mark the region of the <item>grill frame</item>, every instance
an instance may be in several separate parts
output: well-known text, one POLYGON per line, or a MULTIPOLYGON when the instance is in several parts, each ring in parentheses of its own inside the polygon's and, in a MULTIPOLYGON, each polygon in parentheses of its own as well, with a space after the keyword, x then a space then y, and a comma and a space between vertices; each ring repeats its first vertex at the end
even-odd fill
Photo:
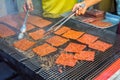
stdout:
MULTIPOLYGON (((59 67, 55 65, 49 70, 44 70, 44 68, 40 67, 38 63, 40 61, 36 61, 35 57, 29 58, 25 55, 15 49, 13 46, 9 45, 9 39, 12 38, 14 38, 10 40, 16 39, 16 35, 11 37, 5 38, 0 39, 0 44, 3 46, 0 46, 0 50, 1 50, 6 54, 0 54, 1 55, 7 59, 8 61, 14 65, 19 66, 21 66, 20 69, 29 75, 33 76, 33 74, 35 75, 36 79, 41 77, 47 80, 61 79, 65 80, 66 79, 82 79, 80 80, 85 79, 90 77, 88 76, 96 77, 94 76, 98 74, 96 71, 101 72, 100 68, 101 69, 103 69, 102 65, 103 67, 106 63, 108 65, 114 61, 115 60, 111 59, 113 56, 117 56, 116 52, 117 53, 118 53, 120 45, 119 40, 120 40, 120 36, 112 32, 105 29, 100 29, 84 23, 82 23, 76 20, 70 19, 69 21, 64 24, 67 26, 71 26, 73 29, 82 31, 86 32, 90 34, 93 34, 100 37, 100 40, 106 41, 107 39, 107 42, 114 44, 113 47, 103 53, 99 54, 101 53, 98 51, 97 52, 96 60, 93 62, 82 61, 78 63, 75 67, 71 68, 69 67, 63 68, 63 73, 59 73, 58 70, 59 67), (97 65, 96 64, 98 65, 93 68, 93 65, 97 65), (79 73, 78 69, 82 70, 79 73), (99 68, 97 67, 101 65, 101 67, 99 68), (28 69, 24 69, 25 66, 28 69), (104 57, 108 56, 109 57, 105 58, 104 57), (93 75, 93 73, 95 73, 97 74, 93 75), (111 61, 110 63, 107 61, 111 61), (101 61, 102 59, 103 58, 103 61, 101 61), (91 73, 92 73, 92 75, 90 75, 91 73), (72 26, 74 25, 75 27, 72 26), (108 36, 110 37, 105 37, 108 36), (32 74, 30 74, 31 72, 32 74), (101 63, 98 63, 99 62, 101 63), (89 70, 90 69, 92 70, 89 70)), ((54 20, 50 19, 53 23, 57 21, 58 20, 54 20)), ((43 42, 39 43, 40 44, 43 42)), ((53 53, 52 55, 54 55, 53 53)), ((50 28, 50 25, 49 26, 50 28)))

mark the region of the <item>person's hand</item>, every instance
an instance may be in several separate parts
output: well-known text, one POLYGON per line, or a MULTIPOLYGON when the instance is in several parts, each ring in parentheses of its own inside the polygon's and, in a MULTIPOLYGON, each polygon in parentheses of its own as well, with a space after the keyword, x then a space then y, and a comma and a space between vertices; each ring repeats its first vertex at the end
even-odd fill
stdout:
POLYGON ((76 13, 76 15, 80 15, 85 13, 88 7, 87 7, 85 2, 83 0, 83 2, 75 4, 72 10, 72 11, 76 13))
POLYGON ((28 11, 26 10, 33 11, 34 10, 32 0, 25 0, 25 3, 23 7, 25 12, 28 11))
POLYGON ((80 15, 85 13, 88 7, 92 6, 100 2, 102 0, 84 0, 83 2, 75 4, 72 11, 74 12, 75 10, 76 14, 76 15, 80 15))

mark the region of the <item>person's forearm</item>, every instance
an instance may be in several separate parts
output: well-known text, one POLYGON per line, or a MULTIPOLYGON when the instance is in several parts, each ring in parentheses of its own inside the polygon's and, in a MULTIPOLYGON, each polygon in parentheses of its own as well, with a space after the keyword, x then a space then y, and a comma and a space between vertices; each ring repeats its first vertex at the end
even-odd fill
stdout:
POLYGON ((96 4, 100 2, 102 0, 84 0, 86 4, 87 7, 89 7, 96 4))

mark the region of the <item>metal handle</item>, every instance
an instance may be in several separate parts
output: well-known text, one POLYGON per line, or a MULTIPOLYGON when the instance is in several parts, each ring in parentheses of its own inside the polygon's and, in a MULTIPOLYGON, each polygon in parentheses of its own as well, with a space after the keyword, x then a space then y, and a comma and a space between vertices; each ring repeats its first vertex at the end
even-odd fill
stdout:
MULTIPOLYGON (((67 17, 63 22, 54 29, 54 31, 58 30, 60 27, 72 17, 75 15, 76 10, 80 9, 78 8, 68 16, 67 17)), ((82 4, 78 6, 80 6, 80 7, 84 8, 85 7, 85 3, 82 4)))
POLYGON ((26 24, 29 12, 29 10, 27 10, 25 17, 23 24, 26 24))
MULTIPOLYGON (((47 32, 48 32, 53 29, 54 27, 56 27, 56 26, 58 27, 58 28, 56 28, 54 31, 55 31, 73 16, 75 15, 76 10, 78 10, 79 8, 76 9, 74 12, 72 12, 69 15, 63 18, 57 22, 57 23, 50 27, 50 29, 47 30, 47 32), (59 26, 56 25, 60 24, 59 26), (62 22, 62 23, 61 22, 62 22), (60 23, 61 23, 61 24, 60 23)), ((85 3, 83 3, 83 4, 79 5, 80 7, 84 8, 85 7, 85 3)))
POLYGON ((74 13, 72 14, 65 20, 59 25, 54 29, 54 31, 58 30, 60 27, 72 17, 76 14, 74 13))

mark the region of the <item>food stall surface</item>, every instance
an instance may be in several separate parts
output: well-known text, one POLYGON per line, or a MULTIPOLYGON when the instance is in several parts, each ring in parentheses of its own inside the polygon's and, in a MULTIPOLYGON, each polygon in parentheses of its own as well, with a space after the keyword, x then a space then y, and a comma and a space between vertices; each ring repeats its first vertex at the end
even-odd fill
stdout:
MULTIPOLYGON (((120 42, 120 36, 112 32, 105 29, 100 29, 75 20, 71 19, 63 25, 71 29, 69 30, 76 33, 76 35, 74 36, 67 36, 67 38, 65 38, 66 34, 69 34, 69 32, 62 35, 58 35, 54 33, 51 33, 46 39, 42 39, 42 34, 38 34, 41 36, 35 36, 37 33, 38 35, 37 30, 45 30, 41 32, 43 32, 50 28, 50 26, 57 22, 60 19, 50 19, 44 18, 38 15, 31 15, 29 16, 27 25, 29 25, 23 41, 19 42, 20 40, 17 39, 20 27, 21 27, 23 21, 24 15, 25 14, 18 14, 14 15, 10 15, 3 17, 0 18, 0 25, 1 30, 0 37, 0 46, 0 54, 3 58, 7 59, 7 61, 16 67, 19 72, 23 74, 27 74, 32 79, 36 79, 36 80, 40 79, 51 80, 57 79, 64 80, 77 80, 75 79, 81 80, 93 78, 99 74, 105 68, 104 64, 110 65, 115 59, 119 58, 118 54, 120 45, 119 40, 120 42), (87 46, 82 50, 87 51, 93 51, 95 52, 95 56, 93 61, 79 60, 77 62, 73 67, 67 66, 57 65, 55 62, 61 52, 67 52, 65 53, 74 55, 74 52, 68 52, 64 51, 66 46, 70 43, 75 43, 87 46), (82 43, 77 40, 80 36, 78 35, 85 35, 83 34, 88 34, 93 35, 98 37, 98 39, 93 42, 101 41, 110 44, 111 46, 104 50, 94 48, 90 47, 90 44, 82 43), (54 36, 56 36, 56 35, 66 39, 65 43, 61 45, 62 44, 56 45, 54 42, 54 45, 49 42, 49 39, 54 36), (42 46, 43 47, 39 46, 44 44, 44 42, 46 47, 51 46, 49 50, 46 50, 46 48, 42 46), (40 51, 40 49, 44 50, 45 52, 44 57, 43 55, 40 51), (6 28, 2 29, 4 25, 6 28), (111 63, 108 61, 112 59, 111 63), (2 30, 6 30, 7 31, 2 31, 2 30), (96 71, 96 74, 92 74, 95 73, 96 71), (82 32, 84 33, 79 33, 82 32), (118 57, 113 57, 116 56, 118 57)), ((104 47, 104 44, 100 45, 100 46, 104 47)))

